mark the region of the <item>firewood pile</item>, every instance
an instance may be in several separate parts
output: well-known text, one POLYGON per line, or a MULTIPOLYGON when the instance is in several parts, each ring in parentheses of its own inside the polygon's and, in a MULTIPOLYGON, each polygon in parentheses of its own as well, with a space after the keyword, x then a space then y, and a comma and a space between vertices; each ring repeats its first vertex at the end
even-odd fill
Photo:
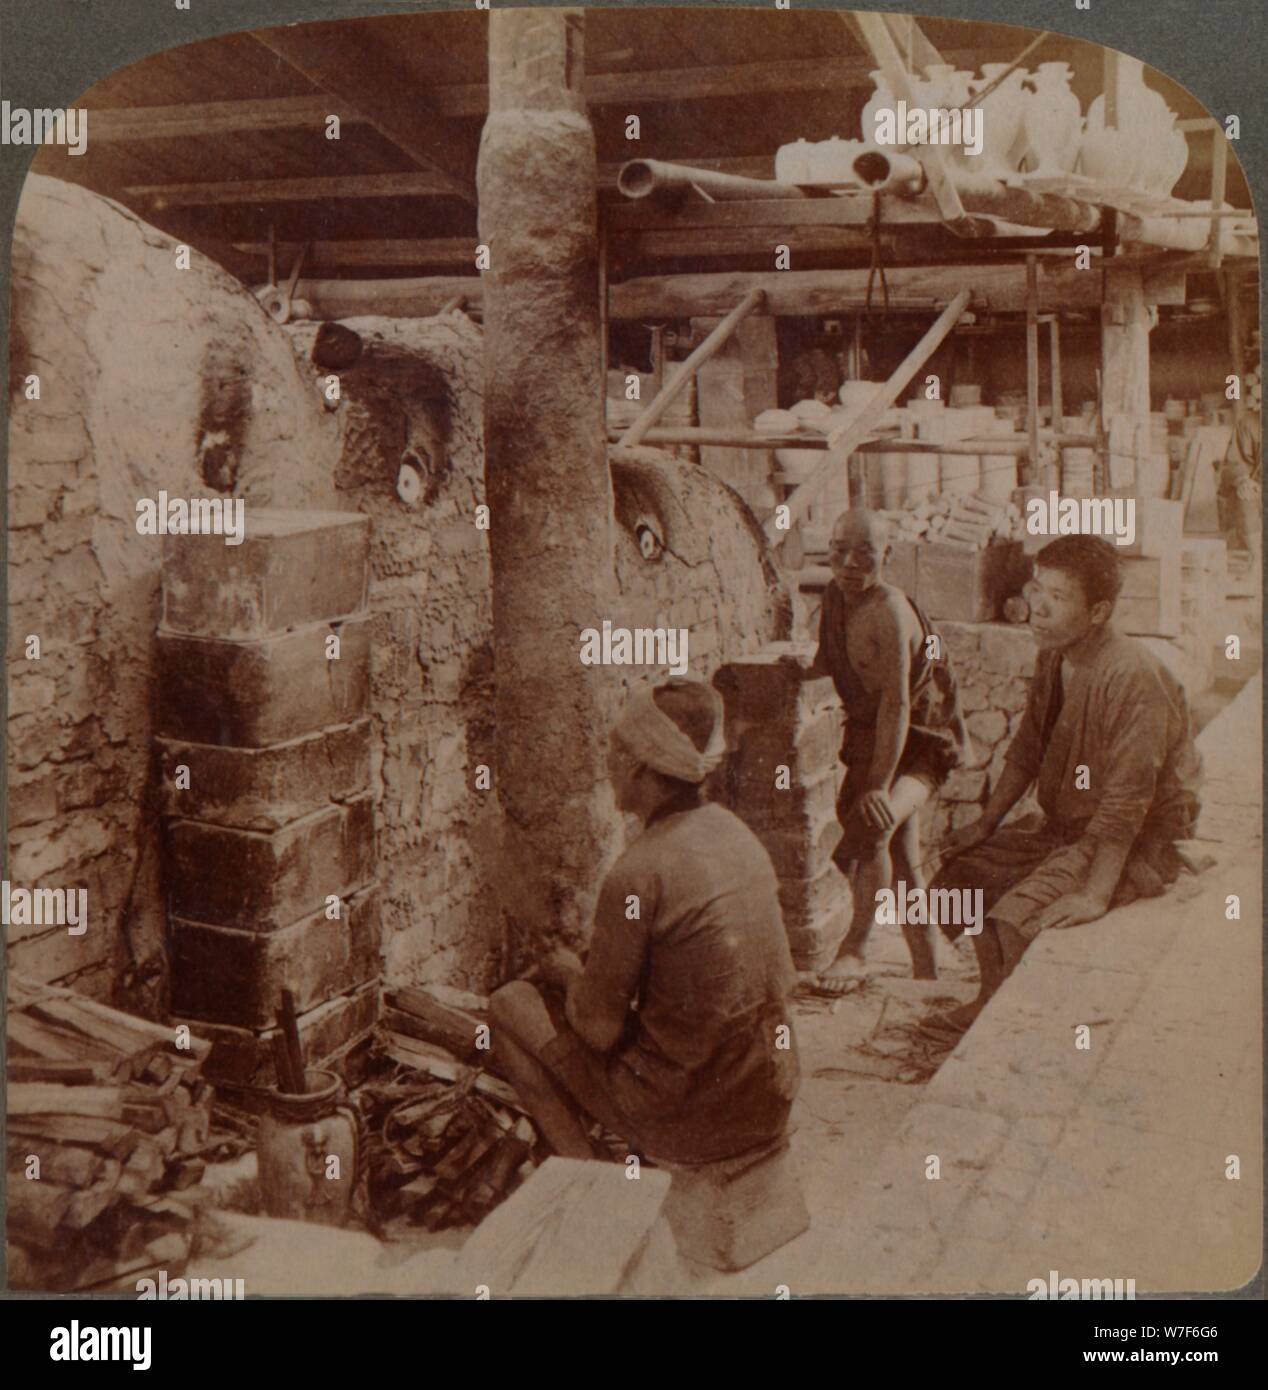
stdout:
POLYGON ((894 524, 893 539, 918 543, 936 542, 970 550, 981 550, 997 540, 1023 539, 1026 533, 1022 513, 1014 501, 1005 502, 976 493, 964 494, 943 494, 936 499, 909 503, 902 509, 885 513, 894 524))
POLYGON ((369 1223, 382 1235, 416 1226, 431 1231, 476 1224, 519 1185, 533 1167, 537 1135, 513 1090, 489 1071, 491 1051, 480 1047, 488 1002, 478 996, 437 986, 428 989, 404 988, 387 995, 379 1043, 382 1056, 395 1065, 388 1078, 363 1084, 356 1096, 367 1134, 366 1163, 369 1223))
POLYGON ((126 1014, 62 988, 28 982, 10 973, 8 981, 7 1171, 9 1276, 12 1286, 54 1291, 132 1285, 149 1271, 180 1268, 188 1256, 196 1217, 205 1194, 200 1187, 210 1131, 212 1088, 198 1075, 211 1044, 191 1037, 187 1048, 178 1047, 174 1029, 126 1014))

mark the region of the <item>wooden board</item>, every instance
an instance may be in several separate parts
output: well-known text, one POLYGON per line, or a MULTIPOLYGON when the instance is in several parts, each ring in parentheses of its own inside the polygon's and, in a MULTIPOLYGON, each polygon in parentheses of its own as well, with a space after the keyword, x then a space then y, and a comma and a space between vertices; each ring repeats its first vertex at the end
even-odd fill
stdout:
POLYGON ((459 1289, 487 1286, 492 1297, 614 1294, 642 1251, 661 1212, 669 1188, 670 1174, 644 1166, 636 1180, 627 1177, 624 1165, 551 1156, 512 1197, 485 1220, 464 1246, 458 1261, 459 1289))

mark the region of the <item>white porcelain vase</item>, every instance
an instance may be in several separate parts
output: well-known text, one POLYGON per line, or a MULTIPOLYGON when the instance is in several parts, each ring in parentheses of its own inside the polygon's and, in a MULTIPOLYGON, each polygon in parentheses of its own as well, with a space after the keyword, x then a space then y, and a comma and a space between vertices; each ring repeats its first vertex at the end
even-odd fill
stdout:
POLYGON ((1070 87, 1071 68, 1061 61, 1040 64, 1031 79, 1033 94, 1025 113, 1028 161, 1032 172, 1045 176, 1058 176, 1071 173, 1078 157, 1081 128, 1081 105, 1070 87))
POLYGON ((1114 166, 1117 183, 1157 196, 1167 196, 1182 176, 1188 160, 1188 143, 1165 99, 1144 83, 1143 62, 1123 54, 1119 61, 1119 82, 1117 130, 1105 130, 1104 97, 1098 97, 1090 104, 1082 154, 1083 171, 1092 177, 1109 179, 1108 173, 1096 172, 1114 166), (1092 146, 1091 161, 1088 157, 1089 138, 1092 146))
POLYGON ((895 95, 889 87, 880 69, 869 73, 874 86, 874 91, 863 109, 861 117, 861 138, 865 143, 875 144, 876 113, 883 109, 893 109, 895 105, 895 95))
MULTIPOLYGON (((1004 179, 1015 172, 1025 149, 1019 147, 1024 125, 1026 94, 1023 90, 1026 71, 1019 69, 1009 75, 1004 82, 980 103, 982 114, 983 153, 975 162, 984 172, 1004 179)), ((982 65, 982 79, 970 84, 970 95, 975 96, 1008 69, 1008 63, 982 65)))

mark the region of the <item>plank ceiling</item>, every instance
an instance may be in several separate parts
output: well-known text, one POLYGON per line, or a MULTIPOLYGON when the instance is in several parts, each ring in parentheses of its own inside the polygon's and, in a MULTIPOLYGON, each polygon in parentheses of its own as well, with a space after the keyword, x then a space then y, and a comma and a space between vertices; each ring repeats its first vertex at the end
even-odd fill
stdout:
MULTIPOLYGON (((303 27, 332 53, 341 96, 332 97, 252 34, 242 33, 167 50, 115 73, 88 90, 77 104, 90 109, 88 152, 77 158, 52 145, 39 150, 34 169, 81 183, 125 204, 167 232, 193 243, 251 283, 265 278, 260 248, 273 226, 286 268, 291 244, 303 241, 370 243, 359 266, 308 264, 309 271, 353 277, 455 272, 477 228, 472 180, 486 100, 486 13, 466 9, 451 13, 388 16, 303 27), (356 109, 407 115, 422 136, 410 149, 359 119, 356 109), (430 160, 463 171, 469 199, 429 188, 430 160), (432 243, 435 257, 397 263, 382 243, 405 238, 432 243), (321 114, 332 109, 342 116, 341 139, 327 140, 321 114), (350 179, 360 183, 277 186, 277 181, 350 179)), ((770 175, 775 148, 788 140, 857 136, 871 62, 851 27, 836 13, 795 11, 662 9, 586 11, 587 89, 601 167, 636 156, 675 160, 758 161, 740 172, 770 175), (641 141, 625 139, 626 117, 640 116, 641 141)), ((1035 32, 1011 26, 929 19, 921 27, 948 60, 963 68, 1016 57, 1035 32)), ((1084 107, 1102 90, 1102 49, 1095 45, 1053 34, 1027 62, 1066 60, 1084 107)), ((1189 169, 1176 193, 1185 199, 1205 197, 1210 181, 1209 140, 1193 135, 1189 169)), ((1149 78, 1182 118, 1208 114, 1184 89, 1158 73, 1149 78)), ((1248 208, 1246 183, 1235 163, 1229 170, 1229 201, 1248 208)))

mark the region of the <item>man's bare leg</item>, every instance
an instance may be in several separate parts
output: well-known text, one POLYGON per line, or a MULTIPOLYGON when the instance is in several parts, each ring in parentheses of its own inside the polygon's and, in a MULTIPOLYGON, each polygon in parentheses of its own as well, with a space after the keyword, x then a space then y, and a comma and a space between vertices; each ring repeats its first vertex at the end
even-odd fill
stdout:
MULTIPOLYGON (((915 888, 923 892, 928 888, 922 864, 918 815, 914 811, 896 831, 892 843, 892 858, 896 877, 907 885, 908 890, 915 888)), ((913 968, 913 978, 923 980, 936 980, 937 974, 934 940, 936 932, 933 926, 907 923, 901 929, 911 956, 913 968)))
POLYGON ((929 1021, 935 1026, 962 1032, 970 1027, 1019 960, 1026 944, 1024 940, 1006 924, 988 917, 979 933, 972 938, 979 969, 979 990, 977 996, 967 1004, 934 1017, 929 1021))
POLYGON ((901 775, 888 792, 895 819, 895 826, 888 831, 877 831, 864 857, 857 861, 853 878, 853 917, 836 959, 818 978, 824 982, 839 978, 848 979, 861 973, 866 943, 875 919, 878 892, 893 887, 893 861, 891 855, 891 840, 910 822, 929 797, 929 785, 921 779, 901 775))
POLYGON ((561 1156, 588 1159, 594 1156, 588 1133, 575 1104, 538 1058, 542 1050, 557 1037, 552 1020, 537 990, 529 982, 517 981, 502 987, 491 996, 489 1006, 493 1048, 503 1071, 553 1149, 561 1156))

